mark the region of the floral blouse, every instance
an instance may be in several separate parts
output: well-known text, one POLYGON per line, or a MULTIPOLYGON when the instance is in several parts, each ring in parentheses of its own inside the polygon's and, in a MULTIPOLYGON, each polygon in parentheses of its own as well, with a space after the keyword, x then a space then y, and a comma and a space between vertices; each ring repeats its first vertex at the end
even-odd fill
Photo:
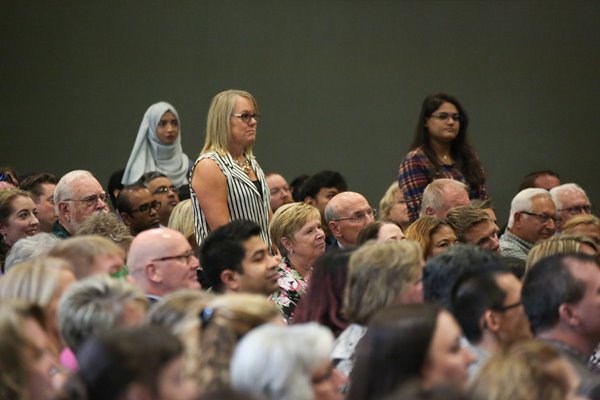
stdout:
POLYGON ((288 258, 285 256, 279 266, 279 270, 280 276, 278 280, 278 284, 279 288, 272 294, 270 298, 281 311, 286 321, 290 322, 294 311, 300 300, 306 292, 308 286, 308 282, 292 267, 288 258))

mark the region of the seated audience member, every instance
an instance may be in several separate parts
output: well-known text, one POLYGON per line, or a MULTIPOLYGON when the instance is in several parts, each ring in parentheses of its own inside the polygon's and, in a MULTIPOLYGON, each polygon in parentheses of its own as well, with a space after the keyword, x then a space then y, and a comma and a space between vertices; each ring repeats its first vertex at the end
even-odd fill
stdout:
POLYGON ((184 346, 185 359, 186 363, 186 373, 198 380, 199 370, 198 371, 201 354, 200 347, 201 321, 199 317, 202 311, 213 298, 211 294, 203 291, 187 289, 180 289, 166 295, 153 305, 146 318, 147 323, 154 325, 161 326, 167 329, 178 338, 184 346))
POLYGON ((424 267, 423 274, 423 288, 424 300, 431 302, 436 301, 441 303, 445 308, 450 309, 450 295, 451 289, 458 277, 465 273, 475 270, 484 270, 496 268, 502 265, 502 258, 496 254, 471 245, 460 244, 450 248, 445 252, 428 259, 424 267))
POLYGON ((4 270, 4 264, 6 256, 13 245, 19 240, 37 234, 39 225, 36 215, 36 206, 29 193, 15 188, 0 190, 0 275, 4 270))
POLYGON ((16 179, 16 175, 13 169, 9 167, 0 167, 0 190, 12 188, 18 188, 18 180, 16 179))
POLYGON ((597 216, 589 214, 582 214, 570 218, 566 223, 562 225, 561 235, 580 235, 589 237, 600 247, 600 220, 597 216))
POLYGON ((392 304, 423 302, 422 287, 422 271, 423 261, 417 243, 410 241, 400 242, 368 242, 353 252, 350 258, 348 277, 344 292, 343 313, 351 325, 341 333, 337 339, 332 353, 332 357, 337 369, 347 376, 351 373, 354 360, 355 347, 365 332, 370 319, 380 309, 392 304))
POLYGON ((120 169, 112 173, 110 177, 108 182, 107 189, 110 200, 113 210, 116 209, 116 199, 124 186, 121 182, 123 178, 124 173, 124 169, 120 169))
POLYGON ((53 233, 60 238, 66 238, 74 235, 83 222, 87 218, 95 213, 108 212, 107 199, 107 195, 98 181, 90 172, 82 170, 75 170, 66 174, 60 179, 55 188, 54 199, 55 209, 58 219, 53 226, 53 233))
POLYGON ((297 201, 302 201, 316 207, 321 213, 323 225, 325 229, 327 246, 336 243, 335 237, 330 232, 325 216, 325 211, 328 204, 331 199, 338 194, 347 191, 347 184, 344 178, 339 172, 326 170, 315 174, 307 178, 300 187, 297 201))
POLYGON ((312 280, 305 295, 300 302, 293 317, 293 323, 299 323, 316 322, 329 328, 336 338, 349 324, 347 320, 342 313, 342 307, 343 293, 348 273, 348 263, 351 252, 347 250, 338 250, 325 253, 316 261, 312 276, 312 280))
POLYGON ((529 320, 531 329, 535 336, 559 350, 569 361, 574 368, 582 383, 582 393, 592 399, 600 399, 600 377, 593 373, 587 363, 594 350, 600 341, 600 324, 596 323, 600 310, 600 303, 597 298, 600 291, 600 270, 593 256, 578 253, 560 254, 548 257, 533 265, 524 278, 522 292, 522 302, 529 320))
POLYGON ((526 270, 528 270, 535 264, 545 258, 553 255, 567 253, 583 253, 591 255, 595 255, 598 251, 598 247, 592 239, 582 236, 565 236, 561 235, 561 236, 548 239, 538 242, 531 250, 528 256, 526 264, 526 270))
POLYGON ((497 224, 497 217, 492 203, 492 199, 490 198, 484 200, 480 199, 474 199, 470 201, 470 205, 474 207, 482 210, 486 212, 493 223, 496 227, 498 231, 500 230, 497 224))
POLYGON ((231 362, 231 381, 234 389, 245 391, 261 399, 270 400, 342 400, 343 397, 338 388, 345 383, 345 377, 331 368, 331 361, 329 357, 333 341, 333 337, 329 330, 314 323, 286 327, 274 325, 266 325, 255 329, 247 334, 240 342, 236 349, 231 362))
POLYGON ((273 213, 280 207, 285 204, 291 203, 293 200, 291 194, 290 188, 287 182, 284 177, 277 173, 268 173, 266 176, 266 181, 269 188, 271 198, 270 199, 270 203, 271 209, 273 213))
POLYGON ((168 228, 156 228, 144 231, 136 236, 131 245, 127 258, 127 264, 132 281, 141 288, 151 302, 155 302, 168 293, 181 289, 201 289, 198 281, 196 271, 199 266, 199 262, 186 238, 179 232, 168 228))
POLYGON ((300 194, 301 186, 309 177, 309 175, 305 174, 301 174, 293 179, 290 183, 290 188, 292 196, 293 201, 303 201, 303 199, 300 194))
POLYGON ((352 372, 350 390, 347 400, 370 399, 382 399, 404 384, 417 379, 423 388, 429 389, 444 386, 465 390, 468 379, 468 367, 474 360, 473 354, 461 343, 461 329, 452 315, 438 306, 430 304, 391 305, 379 311, 370 322, 366 333, 357 348, 356 364, 352 372))
POLYGON ((521 303, 521 281, 507 268, 496 268, 498 269, 477 270, 461 275, 452 288, 450 302, 451 306, 450 310, 460 325, 465 336, 469 343, 469 347, 476 359, 469 369, 471 380, 475 377, 478 371, 489 357, 503 347, 509 346, 518 341, 532 337, 528 320, 521 303))
POLYGON ((454 207, 470 205, 468 188, 463 182, 451 179, 444 178, 437 179, 427 185, 423 193, 420 212, 419 216, 436 216, 439 218, 445 218, 448 211, 454 207))
POLYGON ((446 221, 454 230, 460 243, 464 243, 469 244, 489 250, 493 252, 499 253, 500 248, 497 234, 498 230, 496 225, 485 211, 471 206, 462 206, 451 209, 447 214, 446 221))
POLYGON ((125 254, 121 248, 106 238, 99 236, 89 236, 83 235, 66 239, 55 245, 49 253, 49 256, 61 258, 69 262, 72 266, 73 272, 78 280, 96 274, 108 274, 113 275, 118 274, 125 264, 125 254))
POLYGON ((61 361, 72 371, 76 370, 76 363, 71 357, 79 350, 84 341, 101 333, 120 327, 138 326, 142 323, 148 307, 148 302, 143 293, 136 287, 124 281, 111 278, 107 276, 98 275, 76 282, 65 291, 58 305, 57 318, 60 335, 65 344, 72 353, 62 352, 61 361))
POLYGON ((509 218, 506 231, 500 238, 500 251, 503 256, 508 256, 515 257, 526 260, 529 252, 535 243, 541 240, 551 238, 555 232, 557 219, 556 212, 556 208, 549 193, 544 189, 540 189, 528 188, 518 193, 512 200, 509 218))
POLYGON ((544 170, 532 172, 524 176, 519 186, 518 190, 519 192, 525 189, 530 188, 539 188, 544 189, 549 191, 553 188, 561 184, 559 174, 551 170, 544 170))
POLYGON ((132 236, 134 236, 145 230, 159 227, 159 211, 161 207, 161 203, 155 199, 147 188, 139 184, 135 184, 124 187, 116 201, 116 207, 123 223, 129 227, 132 236))
POLYGON ((116 400, 129 399, 196 400, 198 395, 196 386, 191 379, 184 374, 183 346, 178 339, 162 327, 152 326, 139 326, 141 327, 114 329, 100 334, 85 342, 77 355, 79 366, 77 373, 66 383, 64 396, 58 399, 116 400))
POLYGON ((75 234, 79 236, 86 235, 94 235, 101 236, 110 240, 117 245, 127 254, 133 238, 127 226, 120 221, 114 213, 96 213, 87 218, 81 225, 75 234))
POLYGON ((269 296, 277 290, 279 275, 278 271, 279 257, 271 256, 269 249, 260 236, 261 230, 259 225, 251 221, 243 220, 235 220, 214 231, 205 239, 200 248, 200 258, 203 271, 213 291, 217 293, 232 292, 244 292, 267 295, 269 296))
POLYGON ((325 236, 321 226, 321 218, 318 209, 305 203, 298 202, 285 205, 279 208, 273 216, 270 225, 270 234, 273 242, 278 248, 283 258, 279 266, 278 289, 272 294, 271 299, 281 311, 286 320, 290 320, 298 303, 304 295, 309 284, 314 263, 325 251, 325 236))
POLYGON ((198 254, 199 247, 196 239, 195 238, 195 232, 193 216, 193 206, 190 198, 182 201, 176 205, 171 214, 169 220, 168 227, 182 233, 187 239, 196 254, 198 254))
POLYGON ((394 223, 381 221, 375 221, 364 226, 359 233, 357 240, 357 245, 361 245, 369 240, 390 241, 400 241, 405 239, 405 236, 400 227, 394 223))
POLYGON ((325 212, 325 216, 329 229, 336 241, 331 247, 348 248, 352 248, 356 246, 359 232, 367 224, 373 222, 376 215, 376 210, 371 207, 365 197, 358 193, 354 192, 342 192, 331 199, 327 205, 325 212))
POLYGON ((147 172, 141 177, 137 183, 144 185, 152 194, 155 200, 159 201, 161 205, 158 211, 160 225, 164 227, 168 226, 169 218, 174 208, 180 201, 179 195, 177 189, 167 176, 159 172, 147 172))
POLYGON ((48 352, 48 337, 45 331, 43 310, 26 302, 5 300, 0 303, 0 371, 0 398, 7 400, 46 400, 55 395, 63 378, 63 374, 59 372, 58 358, 48 352))
POLYGON ((562 229, 562 225, 568 222, 574 216, 582 214, 591 214, 592 208, 590 201, 584 190, 578 185, 574 183, 566 183, 551 189, 550 192, 553 201, 556 207, 556 211, 558 219, 556 230, 561 233, 562 229))
POLYGON ((501 349, 493 355, 483 367, 470 388, 470 393, 476 399, 499 400, 542 400, 585 400, 578 393, 580 381, 572 366, 568 362, 559 352, 551 346, 541 341, 535 340, 528 340, 505 349, 501 349))
POLYGON ((411 223, 410 220, 407 203, 404 199, 404 196, 396 180, 389 187, 381 199, 379 203, 380 220, 392 222, 398 225, 403 231, 407 229, 411 223))
POLYGON ((20 189, 28 191, 36 205, 37 213, 36 217, 39 221, 39 228, 40 232, 44 232, 51 233, 53 225, 57 218, 54 202, 54 193, 58 180, 56 176, 48 173, 42 173, 29 176, 20 183, 20 189))
POLYGON ((213 298, 199 314, 199 318, 201 323, 199 352, 200 354, 198 374, 200 389, 204 392, 227 388, 230 384, 230 364, 231 358, 238 343, 247 333, 261 325, 271 323, 284 324, 281 315, 277 308, 262 296, 245 293, 231 293, 213 298))
POLYGON ((14 246, 12 246, 7 255, 4 267, 6 273, 12 266, 17 264, 31 260, 38 257, 46 255, 52 248, 60 242, 58 238, 52 234, 48 233, 38 233, 38 234, 21 239, 16 242, 14 246))
POLYGON ((451 246, 455 245, 457 242, 456 234, 450 225, 445 220, 431 216, 423 216, 414 221, 405 233, 405 239, 415 241, 420 245, 424 261, 447 250, 451 246))
POLYGON ((0 303, 10 299, 26 301, 40 307, 43 311, 44 320, 43 328, 48 336, 47 350, 57 360, 64 346, 60 338, 56 314, 57 305, 66 289, 75 281, 75 277, 71 271, 68 262, 60 259, 49 257, 43 257, 16 265, 5 275, 0 280, 0 303))

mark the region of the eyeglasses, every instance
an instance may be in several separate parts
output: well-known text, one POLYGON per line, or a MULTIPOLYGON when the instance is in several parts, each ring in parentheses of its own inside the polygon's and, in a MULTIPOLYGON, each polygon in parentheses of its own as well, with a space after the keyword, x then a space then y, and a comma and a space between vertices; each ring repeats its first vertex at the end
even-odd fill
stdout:
POLYGON ((257 123, 260 122, 262 115, 259 113, 254 113, 254 114, 247 112, 243 112, 245 113, 236 113, 232 114, 232 116, 239 117, 243 122, 248 123, 250 122, 253 117, 254 119, 257 123))
POLYGON ((520 213, 535 217, 537 218, 540 223, 544 224, 551 220, 552 220, 553 223, 557 223, 559 219, 555 217, 547 215, 538 214, 530 212, 522 211, 520 211, 520 213))
POLYGON ((563 209, 557 210, 560 211, 565 211, 571 215, 576 215, 585 213, 586 214, 591 214, 592 209, 591 205, 584 205, 582 206, 575 206, 563 209))
POLYGON ((494 309, 496 311, 500 312, 504 312, 510 310, 510 309, 518 307, 522 305, 522 302, 520 301, 512 304, 501 306, 494 309))
POLYGON ((138 212, 142 213, 146 213, 150 211, 150 209, 152 209, 157 210, 161 208, 161 202, 155 200, 150 203, 146 203, 141 205, 136 209, 133 209, 129 211, 129 213, 138 212))
POLYGON ((456 113, 451 113, 442 112, 434 114, 433 114, 429 117, 442 121, 448 121, 451 117, 455 122, 460 122, 463 118, 460 114, 456 113))
POLYGON ((11 175, 1 172, 0 173, 0 181, 7 182, 15 186, 17 186, 14 181, 11 175))
POLYGON ((86 207, 90 207, 96 204, 98 204, 97 203, 99 199, 104 203, 106 203, 107 197, 106 193, 102 193, 98 195, 91 195, 86 197, 82 199, 64 199, 64 201, 68 201, 83 202, 85 206, 86 207))
POLYGON ((153 193, 154 194, 162 194, 167 193, 170 191, 177 192, 177 188, 173 185, 169 186, 161 186, 156 189, 153 193))
POLYGON ((373 217, 377 216, 377 210, 376 210, 372 208, 371 209, 354 213, 351 217, 341 218, 335 219, 331 221, 336 221, 351 220, 354 222, 358 222, 363 220, 367 215, 373 217))
POLYGON ((175 259, 182 260, 187 264, 189 264, 192 260, 195 255, 194 251, 189 251, 183 254, 174 256, 170 256, 154 259, 151 261, 159 262, 171 260, 175 259))

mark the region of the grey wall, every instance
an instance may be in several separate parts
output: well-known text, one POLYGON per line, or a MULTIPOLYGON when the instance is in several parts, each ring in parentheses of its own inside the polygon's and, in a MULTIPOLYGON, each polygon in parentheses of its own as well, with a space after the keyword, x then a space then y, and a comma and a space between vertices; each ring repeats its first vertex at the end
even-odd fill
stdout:
POLYGON ((203 144, 206 112, 212 95, 227 88, 243 88, 257 96, 263 115, 255 152, 264 170, 278 170, 288 178, 329 168, 343 172, 353 189, 366 194, 374 206, 392 180, 412 138, 421 101, 426 94, 443 90, 457 96, 471 115, 470 136, 486 168, 489 186, 503 220, 522 174, 532 170, 550 168, 560 171, 564 181, 580 182, 596 203, 600 201, 596 156, 600 138, 597 132, 600 103, 597 74, 600 69, 600 2, 592 1, 280 1, 169 1, 147 0, 109 1, 1 1, 0 55, 2 143, 0 163, 15 166, 20 172, 49 171, 59 174, 78 168, 90 169, 106 184, 109 174, 125 165, 143 114, 149 105, 162 99, 174 103, 181 117, 184 152, 195 158, 203 144))

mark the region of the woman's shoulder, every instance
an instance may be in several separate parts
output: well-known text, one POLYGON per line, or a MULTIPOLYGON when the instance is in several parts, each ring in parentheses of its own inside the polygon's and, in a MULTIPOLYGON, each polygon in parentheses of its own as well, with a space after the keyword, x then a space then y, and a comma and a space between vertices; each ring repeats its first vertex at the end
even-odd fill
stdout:
POLYGON ((426 156, 424 150, 422 146, 420 146, 410 150, 405 157, 405 160, 418 159, 426 159, 426 156))

